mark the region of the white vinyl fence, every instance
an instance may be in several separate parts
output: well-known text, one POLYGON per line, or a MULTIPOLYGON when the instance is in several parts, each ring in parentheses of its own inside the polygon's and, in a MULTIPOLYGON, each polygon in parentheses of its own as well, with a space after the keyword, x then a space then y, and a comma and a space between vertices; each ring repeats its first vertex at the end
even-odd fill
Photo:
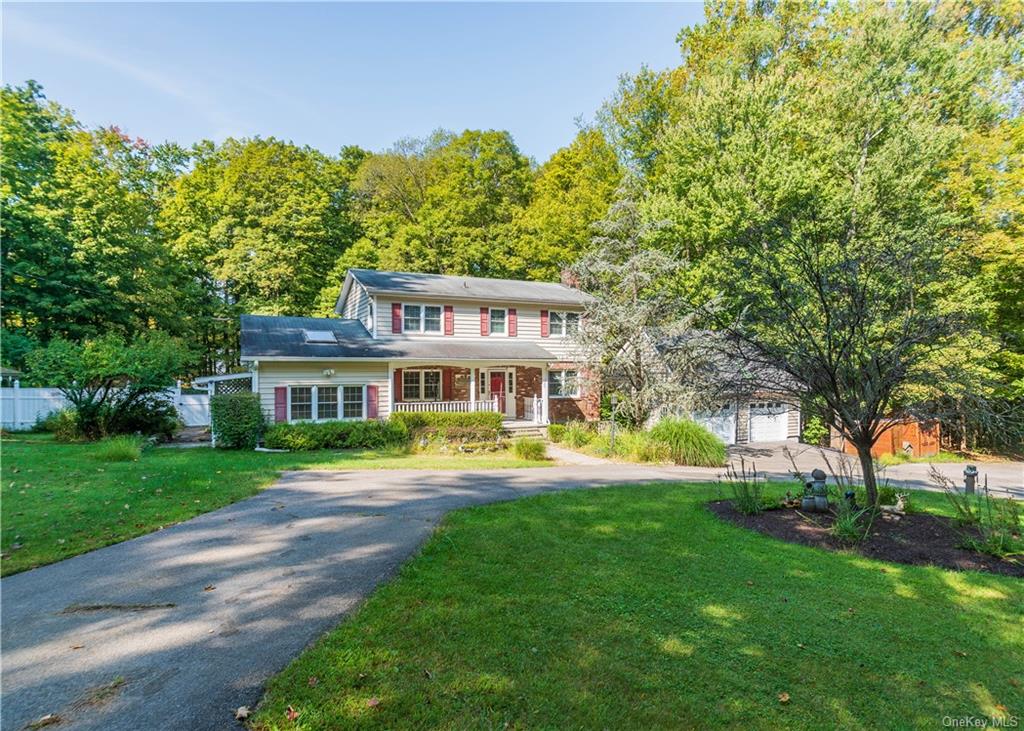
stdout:
MULTIPOLYGON (((17 430, 30 428, 50 413, 66 408, 69 404, 57 388, 22 388, 16 380, 14 387, 0 387, 0 426, 6 429, 17 430)), ((175 387, 166 391, 167 398, 173 401, 180 417, 185 426, 204 426, 210 423, 209 394, 182 394, 179 382, 175 387)))

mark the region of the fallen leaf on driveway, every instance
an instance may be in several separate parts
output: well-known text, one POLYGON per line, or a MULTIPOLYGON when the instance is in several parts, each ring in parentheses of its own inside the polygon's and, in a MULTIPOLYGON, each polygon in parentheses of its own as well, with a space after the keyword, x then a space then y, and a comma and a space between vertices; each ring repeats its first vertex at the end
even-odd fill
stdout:
POLYGON ((289 721, 294 721, 298 718, 299 714, 290 704, 286 710, 286 716, 289 721))
POLYGON ((215 590, 215 586, 211 584, 210 585, 206 585, 203 589, 203 591, 211 591, 215 590))
POLYGON ((80 645, 74 645, 70 646, 70 649, 76 650, 83 649, 85 645, 78 644, 80 645))
POLYGON ((240 706, 235 713, 235 719, 239 721, 244 720, 248 718, 250 712, 248 706, 240 706))

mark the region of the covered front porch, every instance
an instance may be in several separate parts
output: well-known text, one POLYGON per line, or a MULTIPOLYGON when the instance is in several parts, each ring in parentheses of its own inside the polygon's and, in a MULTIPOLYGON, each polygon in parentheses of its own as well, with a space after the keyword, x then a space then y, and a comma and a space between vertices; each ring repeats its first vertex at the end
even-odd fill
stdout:
POLYGON ((547 363, 485 362, 435 363, 392 363, 389 369, 392 395, 391 408, 397 412, 413 412, 420 411, 460 413, 489 412, 502 414, 506 423, 549 424, 548 370, 547 363))

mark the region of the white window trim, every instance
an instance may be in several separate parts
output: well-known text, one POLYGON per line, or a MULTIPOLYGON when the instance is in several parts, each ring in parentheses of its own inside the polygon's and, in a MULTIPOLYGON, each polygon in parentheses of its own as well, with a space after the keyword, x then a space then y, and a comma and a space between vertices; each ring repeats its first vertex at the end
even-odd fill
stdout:
POLYGON ((360 384, 342 383, 336 384, 296 383, 287 385, 287 423, 298 423, 336 421, 358 421, 367 419, 367 384, 360 384), (292 392, 292 388, 312 388, 311 419, 292 419, 292 392), (332 419, 320 419, 318 415, 318 387, 338 389, 338 398, 337 402, 338 416, 332 419), (346 387, 358 387, 362 389, 362 413, 360 417, 343 417, 344 397, 342 389, 346 387))
POLYGON ((442 369, 435 369, 427 368, 425 369, 413 368, 403 369, 402 376, 402 401, 409 402, 442 402, 444 398, 443 389, 444 389, 442 369), (425 396, 425 379, 423 374, 428 372, 433 372, 438 374, 438 379, 439 393, 437 399, 427 399, 425 396), (416 398, 406 398, 405 393, 405 375, 408 373, 417 373, 419 376, 419 396, 416 398))
POLYGON ((445 304, 414 302, 401 302, 402 326, 402 333, 429 336, 443 336, 445 327, 445 304), (429 306, 440 308, 440 328, 436 331, 429 331, 425 330, 425 308, 429 306), (407 329, 405 323, 405 310, 406 306, 419 308, 420 315, 419 319, 421 327, 417 330, 411 329, 407 329))
POLYGON ((508 308, 488 308, 488 336, 509 337, 509 323, 508 308), (504 332, 493 332, 493 312, 503 312, 504 316, 503 320, 504 324, 504 332))
POLYGON ((577 332, 579 327, 579 320, 581 313, 575 311, 553 310, 548 310, 548 336, 554 338, 561 338, 572 337, 572 334, 567 332, 566 321, 567 323, 566 315, 577 315, 577 332), (560 315, 562 322, 562 333, 555 333, 552 328, 552 315, 560 315))
POLYGON ((581 398, 582 391, 579 373, 578 369, 567 368, 565 369, 553 369, 548 371, 548 390, 550 399, 568 399, 573 400, 581 398), (556 394, 551 387, 550 379, 555 374, 563 374, 568 372, 572 372, 576 373, 576 391, 571 395, 556 394))

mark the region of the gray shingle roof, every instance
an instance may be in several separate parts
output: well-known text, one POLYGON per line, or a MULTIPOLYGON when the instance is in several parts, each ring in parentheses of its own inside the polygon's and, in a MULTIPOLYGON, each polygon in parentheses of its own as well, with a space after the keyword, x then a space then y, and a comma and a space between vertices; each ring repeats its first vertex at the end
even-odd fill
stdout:
POLYGON ((373 294, 413 295, 451 299, 465 299, 516 302, 531 302, 556 305, 584 306, 594 298, 580 290, 556 283, 417 273, 391 272, 363 269, 350 269, 349 274, 373 294))
POLYGON ((241 315, 241 355, 243 359, 282 357, 298 358, 456 360, 557 361, 557 357, 537 344, 513 338, 486 338, 467 340, 441 336, 422 340, 388 339, 373 339, 360 321, 348 319, 241 315), (307 342, 304 330, 321 330, 334 332, 338 342, 327 344, 307 342))

